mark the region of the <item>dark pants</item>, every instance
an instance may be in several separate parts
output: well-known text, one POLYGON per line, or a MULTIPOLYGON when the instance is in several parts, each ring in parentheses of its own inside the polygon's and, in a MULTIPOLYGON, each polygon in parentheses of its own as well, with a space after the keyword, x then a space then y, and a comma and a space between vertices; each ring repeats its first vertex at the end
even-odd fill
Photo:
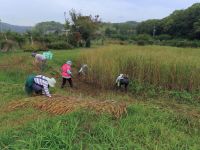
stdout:
POLYGON ((129 79, 127 78, 123 78, 125 79, 121 79, 119 82, 119 88, 120 90, 123 85, 124 87, 126 92, 127 92, 129 83, 129 79))
POLYGON ((43 90, 42 86, 39 85, 35 83, 33 83, 32 87, 33 91, 37 94, 42 94, 42 88, 43 90))
POLYGON ((62 78, 62 83, 61 88, 63 88, 66 83, 66 81, 68 81, 70 85, 71 89, 73 87, 73 83, 71 78, 67 79, 66 78, 62 78))

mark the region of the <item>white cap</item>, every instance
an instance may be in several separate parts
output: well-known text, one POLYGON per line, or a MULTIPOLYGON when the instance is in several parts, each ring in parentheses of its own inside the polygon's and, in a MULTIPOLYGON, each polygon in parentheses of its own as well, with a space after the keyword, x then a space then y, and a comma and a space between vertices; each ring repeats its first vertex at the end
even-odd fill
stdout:
POLYGON ((71 65, 72 65, 72 60, 71 62, 70 60, 65 63, 71 65))
POLYGON ((54 78, 47 78, 47 81, 50 87, 55 87, 56 81, 54 78))

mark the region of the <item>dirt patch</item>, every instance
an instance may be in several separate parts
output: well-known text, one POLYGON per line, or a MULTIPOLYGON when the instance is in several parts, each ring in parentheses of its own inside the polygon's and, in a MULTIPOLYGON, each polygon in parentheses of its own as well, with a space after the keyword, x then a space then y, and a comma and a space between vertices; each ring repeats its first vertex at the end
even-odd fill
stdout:
POLYGON ((128 113, 126 109, 127 107, 126 103, 122 102, 108 101, 88 100, 76 99, 78 98, 71 97, 67 97, 59 96, 57 95, 50 99, 48 99, 45 97, 36 97, 28 98, 22 101, 18 101, 12 102, 10 103, 6 106, 4 111, 13 111, 17 109, 20 109, 30 107, 56 115, 60 115, 69 113, 77 110, 81 108, 84 109, 88 109, 96 111, 98 113, 107 113, 112 115, 117 118, 120 118, 124 113, 128 113))

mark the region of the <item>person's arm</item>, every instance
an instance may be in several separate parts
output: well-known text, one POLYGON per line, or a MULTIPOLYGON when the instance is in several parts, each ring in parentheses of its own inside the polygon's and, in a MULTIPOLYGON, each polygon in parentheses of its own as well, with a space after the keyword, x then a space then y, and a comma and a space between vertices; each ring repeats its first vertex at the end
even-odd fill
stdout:
POLYGON ((51 97, 51 95, 48 88, 48 84, 44 84, 43 86, 45 94, 47 97, 51 97))
POLYGON ((81 66, 81 70, 80 68, 79 73, 83 72, 83 68, 81 66))
POLYGON ((120 77, 117 77, 116 82, 117 83, 119 81, 120 77))
POLYGON ((69 70, 67 70, 68 75, 69 74, 71 74, 73 73, 69 70))
POLYGON ((67 70, 67 73, 71 75, 72 75, 72 72, 69 70, 67 70))

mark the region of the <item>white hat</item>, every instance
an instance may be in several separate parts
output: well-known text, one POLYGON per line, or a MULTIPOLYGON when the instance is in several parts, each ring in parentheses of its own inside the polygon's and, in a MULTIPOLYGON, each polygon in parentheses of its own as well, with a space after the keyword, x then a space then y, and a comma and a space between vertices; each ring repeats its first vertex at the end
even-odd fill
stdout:
POLYGON ((70 60, 66 62, 66 64, 71 65, 72 65, 72 60, 71 62, 70 60))
POLYGON ((50 87, 55 87, 56 81, 54 78, 47 78, 47 81, 50 87))

